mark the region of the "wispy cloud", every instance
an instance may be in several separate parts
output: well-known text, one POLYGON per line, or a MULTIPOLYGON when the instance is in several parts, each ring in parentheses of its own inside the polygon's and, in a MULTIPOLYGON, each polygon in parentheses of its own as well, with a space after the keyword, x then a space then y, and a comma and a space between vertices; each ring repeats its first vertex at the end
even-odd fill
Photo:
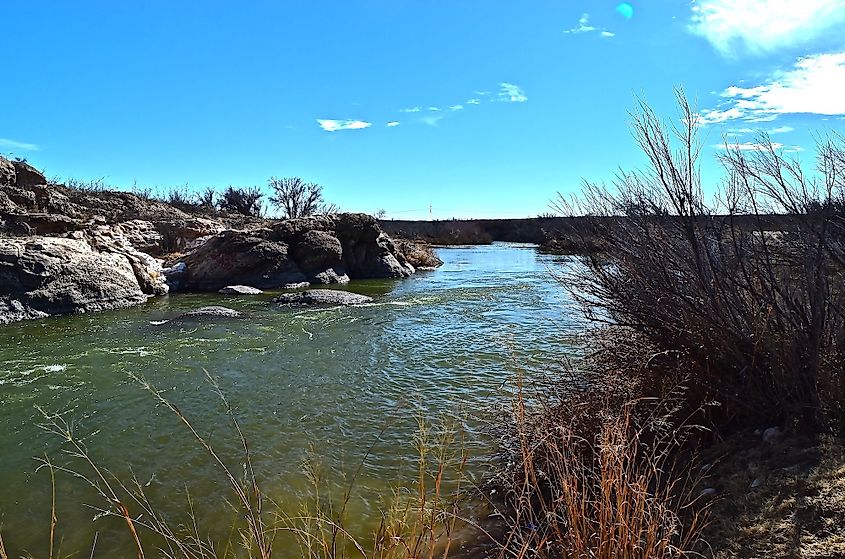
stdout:
POLYGON ((478 105, 480 104, 480 100, 476 98, 473 98, 466 101, 466 104, 471 105, 478 105))
POLYGON ((783 47, 809 43, 827 34, 841 33, 841 23, 845 22, 845 0, 702 0, 692 5, 692 16, 689 27, 692 32, 705 38, 723 55, 734 56, 744 53, 759 54, 771 52, 783 47))
POLYGON ((500 83, 500 89, 497 97, 498 101, 507 102, 516 102, 521 103, 527 101, 528 99, 521 87, 507 82, 500 83))
POLYGON ((400 122, 396 121, 389 121, 391 122, 387 122, 386 126, 389 127, 395 127, 400 125, 400 122))
POLYGON ((36 144, 21 142, 9 139, 4 138, 0 138, 0 148, 5 148, 14 150, 31 151, 36 151, 40 150, 40 146, 36 144))
POLYGON ((741 120, 749 122, 769 122, 784 114, 810 114, 834 116, 845 115, 845 67, 845 52, 809 56, 798 60, 791 69, 774 73, 760 85, 749 87, 730 86, 719 95, 725 100, 720 107, 706 111, 701 116, 704 124, 741 120))
POLYGON ((795 153, 805 151, 803 147, 797 145, 787 146, 778 142, 771 142, 771 144, 754 142, 745 142, 731 143, 726 143, 713 145, 712 147, 722 150, 756 151, 767 151, 771 148, 786 153, 795 153))
POLYGON ((608 31, 604 28, 595 27, 589 23, 590 19, 590 13, 584 13, 578 21, 578 23, 575 27, 562 31, 566 34, 577 34, 598 32, 602 37, 609 38, 614 37, 615 33, 608 31))
POLYGON ((463 110, 464 108, 464 106, 460 104, 456 104, 449 107, 449 110, 452 111, 456 111, 463 110))
POLYGON ((438 112, 442 110, 441 108, 434 106, 430 106, 429 108, 428 106, 428 111, 434 112, 438 112))
POLYGON ((421 107, 411 107, 413 108, 401 109, 400 112, 407 113, 416 113, 421 111, 421 107))
POLYGON ((444 118, 443 114, 434 113, 436 114, 427 115, 420 118, 420 122, 421 122, 430 126, 435 126, 444 118))
POLYGON ((343 130, 357 130, 367 128, 373 125, 372 123, 359 120, 346 119, 342 120, 332 119, 317 119, 317 122, 322 129, 326 131, 333 132, 343 130))
POLYGON ((791 132, 795 129, 794 128, 789 126, 781 126, 779 127, 768 130, 769 135, 770 134, 779 134, 791 132))

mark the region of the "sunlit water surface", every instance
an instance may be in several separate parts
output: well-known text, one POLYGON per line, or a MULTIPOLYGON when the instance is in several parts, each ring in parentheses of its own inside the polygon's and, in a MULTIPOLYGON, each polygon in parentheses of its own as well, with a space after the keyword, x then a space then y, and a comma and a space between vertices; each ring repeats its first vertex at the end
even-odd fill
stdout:
MULTIPOLYGON (((347 289, 376 296, 375 304, 350 308, 291 310, 274 308, 266 296, 178 295, 153 299, 143 306, 115 312, 61 317, 0 327, 0 522, 11 557, 27 551, 46 557, 49 531, 50 475, 33 458, 48 455, 53 461, 90 471, 61 452, 62 440, 38 427, 43 421, 36 405, 49 412, 64 412, 96 461, 126 480, 134 473, 159 509, 177 519, 185 519, 187 487, 204 528, 218 535, 232 525, 234 513, 222 500, 230 495, 224 478, 174 415, 126 375, 134 371, 167 393, 238 474, 242 471, 237 442, 220 401, 205 380, 205 370, 215 377, 232 403, 250 446, 264 491, 289 514, 297 514, 308 484, 301 465, 310 456, 317 456, 335 482, 353 471, 371 446, 350 505, 350 528, 365 535, 379 522, 378 497, 414 475, 414 436, 419 415, 435 421, 442 416, 459 417, 467 430, 471 474, 481 477, 491 457, 491 444, 484 434, 496 411, 506 407, 517 370, 536 380, 555 370, 570 345, 575 326, 565 292, 552 276, 569 264, 565 258, 541 254, 528 245, 498 244, 491 246, 438 249, 444 265, 435 272, 421 272, 407 280, 354 282, 347 289), (186 310, 213 303, 246 311, 247 319, 155 324, 186 310)), ((96 531, 98 557, 134 557, 125 529, 113 519, 99 519, 85 503, 102 504, 84 482, 59 472, 57 490, 59 534, 63 551, 87 557, 96 531)), ((298 556, 296 548, 277 552, 278 556, 298 556)))

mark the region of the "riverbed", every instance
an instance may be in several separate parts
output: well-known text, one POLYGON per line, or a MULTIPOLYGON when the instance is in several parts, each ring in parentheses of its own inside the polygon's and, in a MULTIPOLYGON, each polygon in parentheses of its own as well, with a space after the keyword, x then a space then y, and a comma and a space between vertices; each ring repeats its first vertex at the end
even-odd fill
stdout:
MULTIPOLYGON (((125 480, 133 473, 164 512, 178 519, 184 514, 186 485, 208 531, 225 533, 235 515, 222 500, 229 494, 223 477, 176 417, 127 375, 129 371, 145 377, 175 403, 237 473, 241 471, 238 444, 221 403, 206 380, 207 370, 230 400, 248 441, 264 491, 294 515, 309 487, 302 463, 320 461, 331 483, 341 487, 370 449, 356 485, 361 488, 350 502, 350 528, 368 534, 380 520, 377 501, 406 476, 414 476, 414 437, 419 419, 457 418, 465 432, 470 474, 480 480, 490 463, 492 444, 486 434, 491 423, 508 406, 517 373, 538 381, 551 377, 574 346, 578 324, 566 293, 554 278, 571 263, 566 257, 543 254, 531 245, 497 243, 491 246, 438 248, 443 267, 402 280, 353 281, 346 289, 375 297, 373 304, 346 308, 289 310, 272 307, 269 294, 259 296, 177 295, 152 299, 143 306, 114 312, 58 317, 0 327, 0 523, 11 557, 26 551, 46 557, 50 522, 50 475, 33 458, 46 455, 57 463, 84 466, 62 453, 62 440, 38 426, 44 421, 36 407, 64 414, 97 462, 125 480), (246 319, 161 323, 180 312, 212 303, 244 311, 246 319)), ((58 521, 63 553, 90 549, 95 534, 103 557, 132 556, 127 534, 114 519, 97 519, 86 503, 102 504, 83 482, 60 472, 57 476, 58 521)))

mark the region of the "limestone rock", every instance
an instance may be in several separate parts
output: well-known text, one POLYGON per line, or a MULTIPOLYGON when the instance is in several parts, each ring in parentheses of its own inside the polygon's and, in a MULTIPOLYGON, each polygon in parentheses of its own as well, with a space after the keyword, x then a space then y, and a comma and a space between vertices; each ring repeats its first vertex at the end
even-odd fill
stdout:
POLYGON ((273 302, 280 305, 295 306, 339 306, 354 305, 366 303, 374 301, 371 297, 344 291, 325 289, 316 289, 292 293, 287 293, 274 298, 273 302))
POLYGON ((0 323, 59 314, 90 312, 127 307, 145 302, 147 297, 142 291, 131 265, 124 255, 97 252, 84 240, 44 237, 25 239, 3 239, 0 248, 0 323))
POLYGON ((242 285, 230 285, 232 286, 227 286, 217 291, 222 294, 243 295, 254 295, 261 294, 264 292, 261 290, 250 286, 242 285))

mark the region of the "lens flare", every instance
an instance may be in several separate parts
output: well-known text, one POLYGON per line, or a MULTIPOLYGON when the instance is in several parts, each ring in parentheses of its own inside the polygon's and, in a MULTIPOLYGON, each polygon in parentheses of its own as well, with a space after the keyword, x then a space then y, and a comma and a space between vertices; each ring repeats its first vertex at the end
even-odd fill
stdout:
POLYGON ((625 2, 620 4, 616 7, 616 11, 620 14, 627 19, 631 19, 634 14, 634 7, 629 3, 625 2))

